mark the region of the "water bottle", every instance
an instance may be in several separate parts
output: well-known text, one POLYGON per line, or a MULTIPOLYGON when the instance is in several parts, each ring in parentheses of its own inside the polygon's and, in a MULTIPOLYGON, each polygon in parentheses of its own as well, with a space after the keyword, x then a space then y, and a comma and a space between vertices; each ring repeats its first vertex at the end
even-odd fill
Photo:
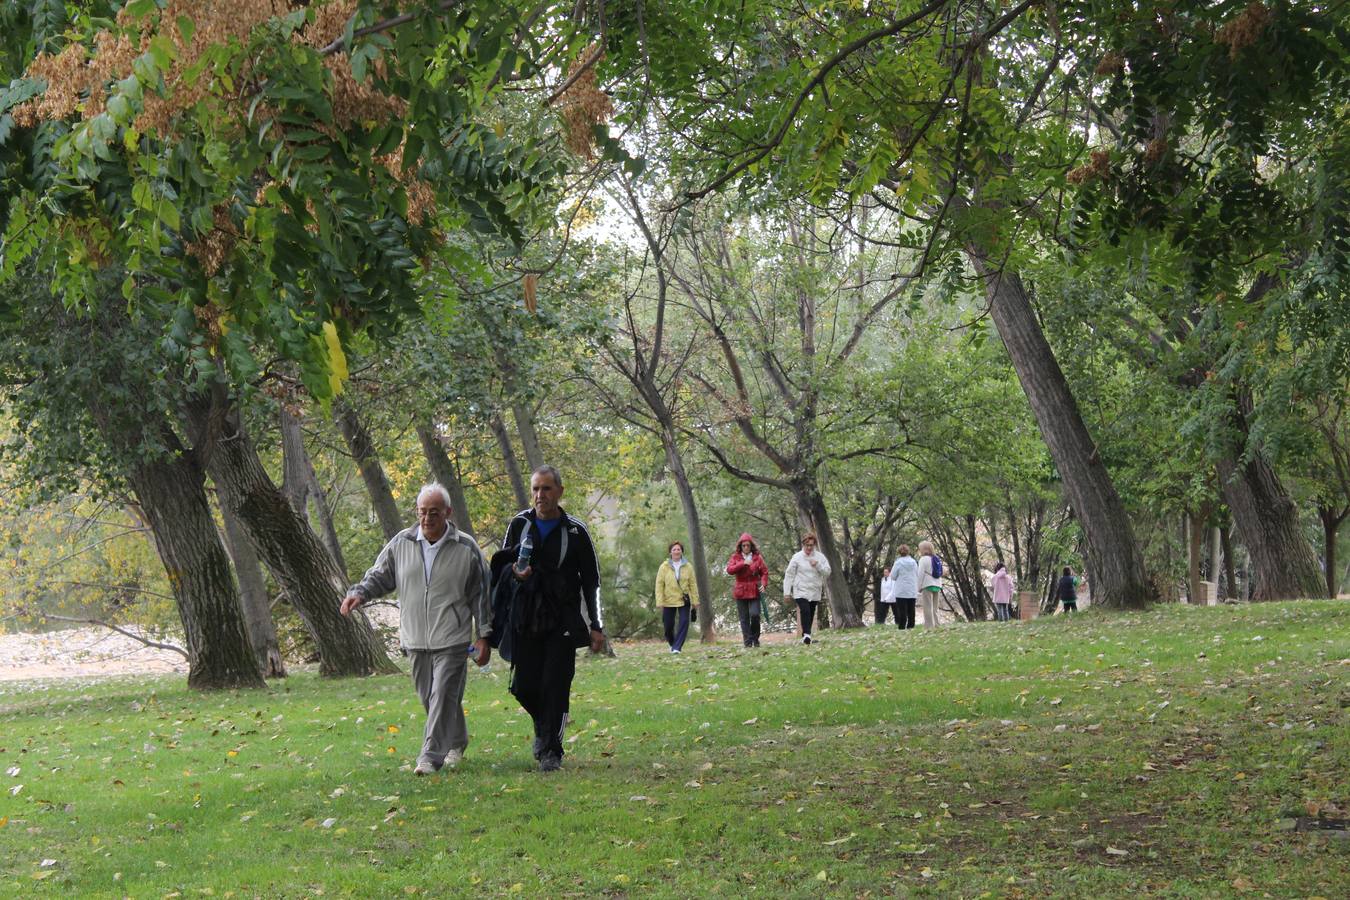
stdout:
POLYGON ((519 544, 518 553, 518 557, 514 567, 518 572, 522 572, 529 567, 533 548, 532 538, 527 530, 519 544))

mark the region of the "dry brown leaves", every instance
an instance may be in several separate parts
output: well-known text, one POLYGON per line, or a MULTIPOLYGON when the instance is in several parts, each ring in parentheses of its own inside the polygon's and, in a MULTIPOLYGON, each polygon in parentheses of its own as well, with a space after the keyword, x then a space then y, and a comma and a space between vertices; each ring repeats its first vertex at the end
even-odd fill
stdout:
POLYGON ((594 67, 604 57, 597 46, 593 45, 582 52, 569 68, 568 75, 569 79, 579 66, 589 66, 568 87, 558 99, 564 126, 566 144, 571 151, 588 160, 595 157, 593 126, 608 122, 613 106, 609 96, 599 89, 594 67))

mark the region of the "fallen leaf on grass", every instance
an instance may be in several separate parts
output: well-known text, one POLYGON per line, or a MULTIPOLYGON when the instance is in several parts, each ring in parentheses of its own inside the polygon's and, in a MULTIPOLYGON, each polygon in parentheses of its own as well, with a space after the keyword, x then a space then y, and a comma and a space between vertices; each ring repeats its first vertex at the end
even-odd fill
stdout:
POLYGON ((320 827, 325 829, 329 829, 333 827, 336 823, 336 818, 329 817, 331 818, 327 818, 320 823, 320 827))
POLYGON ((1106 846, 1106 853, 1109 855, 1124 857, 1129 855, 1128 851, 1110 846, 1106 846))
POLYGON ((39 865, 40 868, 49 868, 53 867, 57 865, 57 861, 54 859, 42 859, 39 865))
POLYGON ((815 875, 815 879, 819 881, 824 882, 828 880, 828 876, 825 870, 821 870, 815 875))
POLYGON ((835 846, 847 842, 857 835, 851 831, 848 835, 837 839, 823 842, 825 846, 835 846))

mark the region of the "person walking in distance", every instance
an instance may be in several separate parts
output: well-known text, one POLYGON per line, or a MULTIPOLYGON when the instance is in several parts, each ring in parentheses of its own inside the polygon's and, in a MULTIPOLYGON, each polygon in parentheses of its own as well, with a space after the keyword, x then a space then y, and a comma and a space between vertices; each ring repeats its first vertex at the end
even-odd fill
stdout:
POLYGON ((746 532, 741 535, 736 548, 729 559, 726 569, 727 574, 734 576, 733 597, 737 607, 744 647, 758 647, 760 643, 760 625, 762 594, 768 583, 768 569, 750 533, 746 532))
POLYGON ((668 558, 662 562, 658 570, 655 587, 656 603, 662 614, 665 637, 672 654, 680 654, 688 633, 692 610, 699 601, 696 581, 688 561, 683 558, 683 547, 681 542, 675 541, 668 547, 668 558))
POLYGON ((1057 584, 1057 596, 1065 613, 1077 612, 1077 587, 1080 581, 1073 573, 1071 567, 1065 566, 1057 584))
POLYGON ((896 607, 895 616, 898 628, 902 630, 915 628, 915 612, 918 594, 919 574, 918 562, 911 556, 909 545, 903 544, 898 549, 899 555, 892 565, 890 577, 893 587, 896 607))
POLYGON ((942 589, 942 564, 940 558, 935 552, 933 544, 925 539, 919 545, 920 557, 918 561, 919 575, 919 590, 922 597, 925 627, 934 628, 938 626, 938 618, 937 601, 942 589))
POLYGON ((569 716, 570 688, 575 672, 575 650, 584 646, 598 653, 605 645, 599 598, 600 574, 596 550, 585 524, 565 512, 560 503, 564 490, 562 477, 556 468, 547 464, 533 471, 531 481, 532 507, 517 514, 508 524, 502 547, 519 549, 528 535, 530 546, 529 553, 512 567, 512 575, 519 582, 512 615, 514 668, 510 691, 534 721, 533 751, 540 772, 554 772, 562 767, 564 733, 569 716))
POLYGON ((898 624, 899 614, 895 602, 895 586, 891 578, 892 568, 887 566, 879 583, 879 592, 874 605, 875 624, 880 625, 884 624, 888 616, 893 613, 898 624))
POLYGON ((1010 621, 1010 605, 1015 586, 1013 578, 1007 570, 1004 563, 1000 561, 996 565, 991 581, 991 592, 994 604, 997 621, 1010 621))
POLYGON ((795 601, 799 611, 802 630, 802 643, 809 646, 813 641, 811 633, 815 615, 819 605, 826 580, 831 572, 830 564, 823 554, 817 551, 817 541, 815 533, 807 533, 801 537, 801 548, 790 560, 784 575, 783 592, 785 602, 795 601))
POLYGON ((339 609, 344 616, 367 601, 394 592, 398 598, 400 646, 411 661, 413 683, 427 715, 422 746, 413 770, 420 777, 460 763, 469 740, 463 709, 468 653, 480 667, 490 660, 491 615, 487 566, 477 543, 452 523, 449 494, 439 483, 422 487, 416 502, 418 524, 398 533, 386 544, 360 582, 350 587, 339 609))

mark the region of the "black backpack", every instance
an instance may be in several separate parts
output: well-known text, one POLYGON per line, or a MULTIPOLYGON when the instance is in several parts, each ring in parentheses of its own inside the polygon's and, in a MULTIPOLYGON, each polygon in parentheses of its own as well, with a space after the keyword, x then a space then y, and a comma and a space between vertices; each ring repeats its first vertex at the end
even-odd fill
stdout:
POLYGON ((508 573, 517 558, 517 547, 501 549, 493 554, 490 562, 491 582, 492 632, 488 639, 490 645, 498 650, 500 656, 508 662, 512 661, 512 650, 514 625, 512 618, 517 584, 516 579, 508 573))

